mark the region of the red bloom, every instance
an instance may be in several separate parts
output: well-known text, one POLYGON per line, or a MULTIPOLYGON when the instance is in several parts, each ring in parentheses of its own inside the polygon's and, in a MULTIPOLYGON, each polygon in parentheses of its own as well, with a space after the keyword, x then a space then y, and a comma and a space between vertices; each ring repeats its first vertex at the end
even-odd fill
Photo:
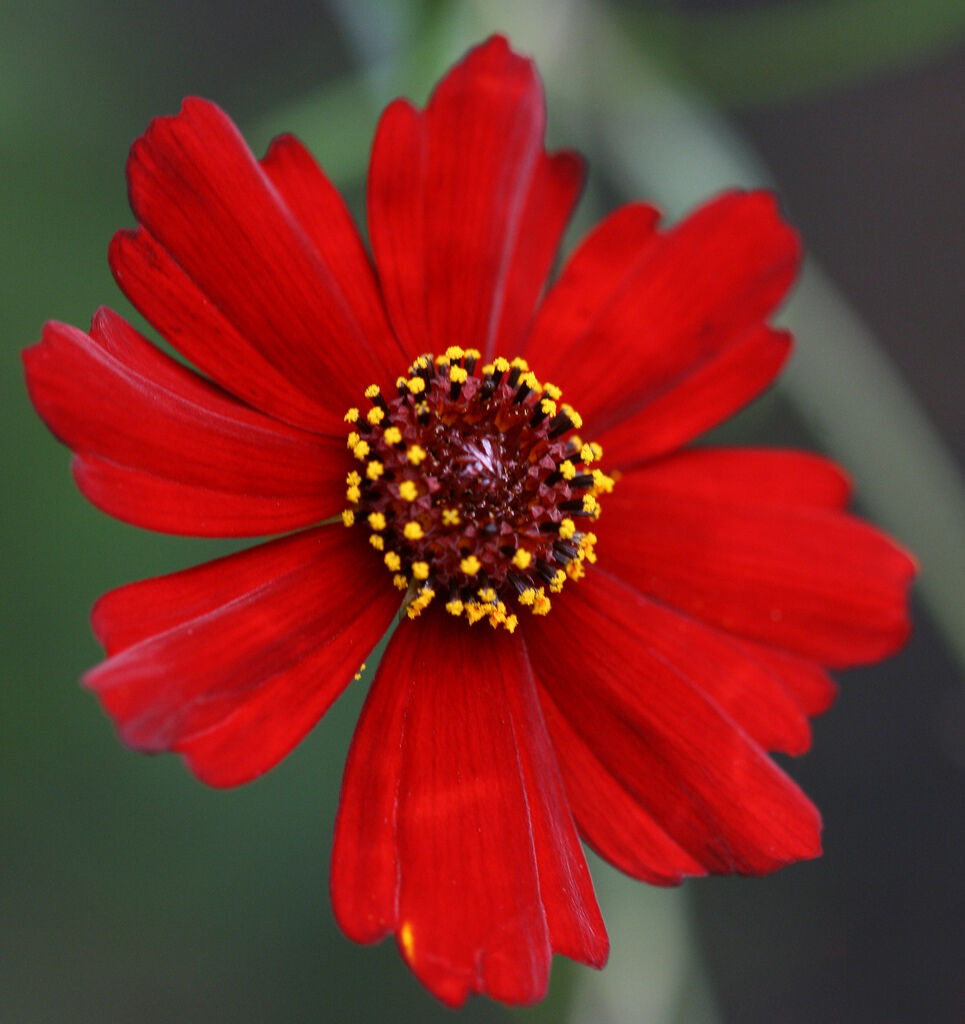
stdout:
POLYGON ((85 678, 133 748, 180 751, 197 777, 219 787, 245 782, 274 766, 324 714, 404 606, 359 720, 343 782, 330 881, 335 914, 348 936, 367 943, 392 932, 414 973, 442 1000, 457 1005, 472 991, 523 1004, 544 995, 553 951, 601 967, 608 946, 578 837, 627 873, 659 885, 718 871, 758 874, 819 853, 819 813, 765 752, 803 753, 810 743, 808 717, 829 707, 835 690, 824 668, 873 661, 899 648, 909 630, 904 603, 913 563, 891 540, 844 511, 849 484, 831 462, 802 452, 682 447, 753 399, 776 377, 791 339, 765 322, 794 278, 800 247, 767 193, 726 193, 666 231, 649 205, 619 208, 584 240, 541 302, 541 293, 584 175, 577 155, 545 153, 543 93, 534 68, 496 37, 473 51, 442 80, 423 112, 400 100, 384 111, 373 148, 367 195, 373 264, 341 199, 302 145, 283 136, 256 162, 230 120, 213 104, 189 98, 178 115, 154 121, 131 151, 127 177, 138 229, 116 235, 109 256, 118 285, 162 336, 202 373, 175 362, 108 309, 97 312, 89 333, 53 322, 25 356, 30 394, 44 421, 72 450, 79 489, 104 511, 143 527, 188 535, 255 536, 307 529, 185 572, 122 587, 97 602, 92 623, 109 656, 85 678))

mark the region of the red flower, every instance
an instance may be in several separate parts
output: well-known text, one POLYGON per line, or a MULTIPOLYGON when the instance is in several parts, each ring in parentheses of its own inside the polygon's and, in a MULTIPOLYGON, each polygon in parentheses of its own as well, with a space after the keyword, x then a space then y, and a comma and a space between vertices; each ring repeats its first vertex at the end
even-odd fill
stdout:
POLYGON ((834 464, 808 453, 683 447, 763 391, 789 354, 790 336, 765 322, 795 276, 800 246, 766 193, 726 193, 667 231, 642 203, 619 208, 585 239, 541 302, 542 290, 584 175, 578 156, 544 152, 544 99, 534 67, 496 37, 473 51, 443 79, 423 112, 400 100, 384 111, 373 148, 367 195, 373 265, 341 199, 301 144, 283 136, 256 162, 230 120, 213 104, 189 98, 177 116, 155 120, 131 151, 127 177, 138 228, 115 236, 110 261, 120 288, 167 341, 202 372, 178 364, 108 309, 97 312, 89 333, 53 322, 25 356, 30 394, 44 421, 72 450, 79 489, 105 512, 152 530, 203 536, 255 536, 306 529, 210 564, 115 590, 96 603, 92 623, 109 656, 85 678, 131 747, 180 752, 198 778, 218 787, 243 783, 274 766, 324 714, 404 606, 354 734, 337 818, 330 886, 336 917, 350 938, 369 943, 392 932, 414 973, 442 1000, 457 1005, 472 991, 523 1004, 544 995, 553 951, 601 967, 608 946, 578 837, 628 874, 661 885, 708 873, 760 874, 819 853, 819 813, 764 751, 803 752, 810 743, 808 717, 829 707, 835 690, 824 668, 872 661, 898 649, 909 631, 904 601, 913 563, 890 539, 844 512, 849 484, 834 464))

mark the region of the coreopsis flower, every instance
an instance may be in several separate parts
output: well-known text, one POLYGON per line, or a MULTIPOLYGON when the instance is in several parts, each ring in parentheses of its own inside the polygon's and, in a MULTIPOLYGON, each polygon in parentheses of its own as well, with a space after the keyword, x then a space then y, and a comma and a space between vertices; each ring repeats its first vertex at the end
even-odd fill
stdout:
POLYGON ((691 446, 694 440, 766 389, 789 354, 790 336, 767 322, 795 275, 800 247, 769 194, 728 192, 668 229, 649 204, 620 207, 588 235, 547 289, 547 279, 584 176, 579 156, 544 150, 544 96, 534 67, 497 36, 470 53, 442 79, 423 111, 396 100, 380 118, 368 177, 369 254, 341 198, 300 142, 284 135, 257 161, 223 111, 199 98, 152 124, 131 150, 127 178, 137 229, 116 234, 109 257, 117 283, 154 329, 197 370, 173 359, 109 309, 97 312, 89 332, 52 322, 25 358, 30 395, 49 428, 74 451, 73 472, 82 494, 111 515, 149 529, 201 537, 285 536, 193 569, 123 587, 97 601, 92 625, 108 656, 85 677, 129 746, 149 752, 176 751, 211 786, 236 786, 266 772, 311 730, 396 620, 351 744, 335 827, 330 893, 341 929, 361 943, 394 934, 402 956, 433 994, 453 1005, 475 992, 518 1004, 542 997, 554 951, 599 968, 609 947, 579 840, 629 875, 663 886, 708 873, 761 874, 819 853, 819 813, 766 752, 802 753, 810 744, 808 717, 828 708, 835 691, 825 669, 873 661, 896 650, 907 636, 906 595, 913 563, 889 538, 847 513, 848 480, 829 460, 796 451, 691 446))

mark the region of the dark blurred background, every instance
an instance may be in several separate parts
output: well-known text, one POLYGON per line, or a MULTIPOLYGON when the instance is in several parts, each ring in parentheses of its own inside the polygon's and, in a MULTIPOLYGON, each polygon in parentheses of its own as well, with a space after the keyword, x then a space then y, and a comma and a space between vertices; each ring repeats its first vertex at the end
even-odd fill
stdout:
MULTIPOLYGON (((625 883, 598 862, 592 866, 615 938, 613 964, 601 975, 558 961, 548 1003, 514 1015, 534 1019, 754 1022, 965 1022, 965 692, 962 671, 960 492, 965 453, 962 267, 965 263, 965 7, 960 0, 730 0, 675 2, 360 3, 349 0, 154 1, 6 0, 0 10, 0 335, 4 473, 0 722, 0 1022, 452 1020, 413 981, 390 945, 361 949, 339 935, 327 901, 327 866, 340 772, 365 683, 351 689, 310 738, 273 773, 240 791, 212 792, 191 779, 176 759, 128 754, 77 679, 100 655, 86 621, 97 595, 128 580, 185 567, 227 549, 214 543, 153 536, 109 520, 86 505, 70 483, 67 456, 32 414, 23 387, 18 353, 51 317, 84 326, 99 303, 129 311, 109 276, 105 250, 115 228, 132 224, 122 175, 127 148, 153 115, 175 111, 185 93, 207 95, 228 110, 260 153, 273 132, 296 129, 360 209, 365 162, 377 111, 402 90, 421 103, 430 84, 471 44, 498 29, 538 57, 550 91, 550 137, 587 153, 593 173, 587 202, 594 216, 640 189, 607 147, 607 102, 585 100, 605 68, 612 103, 647 110, 658 92, 686 104, 677 119, 711 148, 722 130, 753 178, 768 173, 815 260, 874 337, 865 365, 900 370, 898 398, 879 395, 864 373, 845 381, 856 415, 880 398, 881 429, 915 418, 912 486, 898 502, 871 489, 862 510, 887 523, 923 556, 915 635, 905 652, 884 665, 846 674, 837 707, 816 725, 814 750, 789 768, 825 813, 825 856, 761 881, 709 879, 666 892, 625 883)), ((771 396, 731 434, 748 442, 837 447, 791 384, 771 396)), ((640 146, 671 153, 653 192, 672 208, 688 168, 686 147, 656 119, 640 146)), ((479 1000, 460 1012, 465 1020, 504 1020, 509 1012, 479 1000)), ((832 394, 843 372, 832 357, 817 367, 832 394)), ((834 331, 816 315, 808 323, 816 342, 834 331)))

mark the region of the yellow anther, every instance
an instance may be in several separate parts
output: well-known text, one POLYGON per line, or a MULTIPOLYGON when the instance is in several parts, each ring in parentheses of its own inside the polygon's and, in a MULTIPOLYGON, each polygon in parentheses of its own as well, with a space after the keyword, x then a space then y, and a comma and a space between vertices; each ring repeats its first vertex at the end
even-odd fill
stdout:
POLYGON ((564 405, 562 408, 570 421, 574 429, 579 430, 583 423, 582 418, 570 405, 564 405))
POLYGON ((414 444, 407 449, 406 455, 409 462, 417 466, 427 458, 427 453, 422 447, 417 444, 414 444))
POLYGON ((346 497, 349 502, 354 504, 358 503, 361 495, 359 487, 355 486, 349 486, 346 491, 346 497))
POLYGON ((513 556, 512 561, 513 565, 522 570, 527 569, 531 562, 532 558, 531 552, 524 548, 519 548, 513 556))
POLYGON ((562 569, 556 571, 553 581, 549 584, 549 588, 552 593, 557 593, 561 592, 566 579, 566 572, 562 569))
MULTIPOLYGON (((401 567, 401 559, 399 555, 392 551, 387 551, 384 556, 384 562, 391 572, 398 572, 401 567)), ((382 540, 376 535, 372 535, 370 540, 382 540)))
POLYGON ((576 475, 576 469, 573 463, 568 459, 563 461, 558 468, 563 478, 568 481, 573 479, 576 475))
POLYGON ((408 590, 409 582, 405 575, 397 574, 393 576, 393 583, 396 588, 402 591, 408 590))
POLYGON ((597 559, 594 548, 597 541, 597 536, 592 533, 585 533, 580 544, 580 555, 587 561, 591 563, 595 563, 597 559))
POLYGON ((510 361, 510 365, 515 368, 518 368, 523 371, 527 371, 529 368, 525 359, 517 356, 510 361))
POLYGON ((435 591, 427 587, 422 590, 414 600, 410 602, 406 609, 407 614, 410 619, 418 617, 421 613, 431 602, 435 596, 435 591))
POLYGON ((459 564, 461 572, 467 575, 475 575, 481 568, 481 563, 475 555, 473 554, 460 560, 459 564))
POLYGON ((385 430, 383 436, 386 442, 391 445, 395 445, 402 441, 402 436, 401 430, 398 427, 392 426, 385 430))
POLYGON ((366 663, 362 663, 357 671, 354 675, 353 679, 357 681, 362 678, 362 674, 366 668, 366 663))
POLYGON ((356 458, 363 461, 368 455, 370 451, 370 446, 366 441, 361 440, 353 447, 353 453, 356 458))
POLYGON ((375 425, 379 424, 384 419, 385 415, 384 411, 380 407, 376 406, 367 411, 366 418, 370 424, 375 425))
POLYGON ((464 367, 458 366, 450 366, 449 373, 449 378, 451 382, 461 384, 467 380, 468 376, 468 372, 464 367))
POLYGON ((353 510, 349 509, 341 511, 341 516, 343 523, 346 527, 351 527, 355 521, 355 514, 353 510))
POLYGON ((526 385, 530 390, 535 391, 541 390, 539 382, 534 373, 527 371, 522 373, 518 380, 518 385, 526 385))
POLYGON ((458 346, 449 346, 445 352, 445 358, 451 361, 457 361, 463 358, 465 354, 464 350, 458 346))
POLYGON ((414 578, 418 580, 424 580, 428 579, 430 568, 429 564, 424 561, 417 561, 412 564, 412 573, 414 578))
POLYGON ((362 482, 362 478, 356 470, 351 470, 346 477, 346 484, 350 486, 357 486, 362 482))
POLYGON ((384 514, 380 512, 373 512, 368 515, 367 522, 371 529, 378 531, 385 529, 386 525, 386 518, 384 514))
POLYGON ((424 532, 421 526, 418 522, 412 521, 405 524, 403 531, 405 538, 411 540, 418 540, 423 538, 424 532))
POLYGON ((465 358, 470 359, 477 360, 481 358, 482 354, 479 349, 472 348, 468 348, 464 350, 464 354, 465 358))
POLYGON ((415 482, 408 480, 404 480, 399 486, 399 494, 401 498, 407 501, 415 501, 418 496, 418 492, 415 482))
POLYGON ((450 614, 456 616, 460 616, 463 612, 464 608, 463 601, 456 599, 454 599, 447 602, 444 609, 450 614))
POLYGON ((536 615, 547 615, 551 608, 551 600, 545 595, 543 588, 539 588, 533 607, 533 613, 536 615))
POLYGON ((550 383, 544 383, 543 390, 552 400, 559 401, 562 393, 561 389, 554 384, 550 383))
POLYGON ((421 394, 425 389, 425 382, 422 377, 415 376, 404 382, 410 393, 414 395, 421 394))
POLYGON ((478 591, 478 596, 483 602, 490 603, 494 603, 496 599, 496 594, 494 588, 480 588, 478 591))
POLYGON ((486 606, 474 601, 470 601, 465 604, 464 610, 470 624, 474 624, 489 614, 489 610, 486 606))
POLYGON ((347 423, 354 423, 358 421, 359 415, 359 409, 355 407, 351 407, 346 413, 343 420, 347 423))
POLYGON ((600 511, 600 506, 593 494, 588 493, 583 496, 582 503, 584 512, 595 518, 599 517, 600 511))
POLYGON ((399 375, 396 379, 396 386, 397 390, 404 389, 407 385, 407 377, 399 375))
POLYGON ((382 463, 376 460, 371 460, 366 467, 366 475, 368 479, 375 481, 384 474, 384 467, 382 463))
POLYGON ((598 462, 603 456, 603 451, 602 447, 599 443, 595 442, 590 442, 590 447, 593 452, 596 459, 598 462))
POLYGON ((569 562, 566 567, 566 571, 569 578, 575 581, 584 577, 586 572, 581 559, 577 558, 569 562))
POLYGON ((594 490, 596 494, 607 493, 612 493, 614 486, 615 480, 601 471, 603 470, 595 469, 592 473, 594 484, 594 490))
POLYGON ((501 356, 495 358, 493 365, 495 370, 501 373, 506 373, 510 368, 510 364, 508 360, 501 356))
POLYGON ((352 430, 347 437, 347 448, 352 451, 361 440, 360 434, 352 430))
POLYGON ((567 540, 573 537, 576 531, 575 522, 570 518, 565 518, 560 522, 559 533, 559 537, 564 540, 567 540))
POLYGON ((455 526, 460 523, 460 515, 457 509, 450 508, 442 509, 442 521, 444 525, 455 526))
POLYGON ((581 460, 587 465, 591 464, 595 459, 595 453, 590 444, 585 443, 581 446, 580 455, 581 460))
POLYGON ((526 588, 518 595, 518 600, 521 605, 530 606, 534 604, 537 596, 537 591, 533 588, 526 588))
POLYGON ((384 550, 384 540, 382 536, 378 534, 371 534, 369 537, 369 542, 372 547, 380 551, 384 550))
POLYGON ((482 368, 482 374, 485 376, 491 375, 495 369, 495 363, 486 363, 482 368))
POLYGON ((423 416, 427 415, 429 411, 429 407, 428 402, 422 401, 415 406, 415 411, 418 416, 423 416))
POLYGON ((425 355, 421 355, 415 359, 411 367, 413 371, 419 369, 425 369, 430 365, 428 357, 425 355))
POLYGON ((511 634, 513 634, 518 624, 518 617, 514 614, 509 614, 503 622, 504 628, 511 634))
POLYGON ((552 398, 543 398, 540 403, 540 409, 543 414, 547 416, 554 416, 557 410, 556 403, 552 398))
POLYGON ((371 400, 375 399, 380 393, 379 385, 373 384, 367 387, 364 392, 365 397, 371 400))

